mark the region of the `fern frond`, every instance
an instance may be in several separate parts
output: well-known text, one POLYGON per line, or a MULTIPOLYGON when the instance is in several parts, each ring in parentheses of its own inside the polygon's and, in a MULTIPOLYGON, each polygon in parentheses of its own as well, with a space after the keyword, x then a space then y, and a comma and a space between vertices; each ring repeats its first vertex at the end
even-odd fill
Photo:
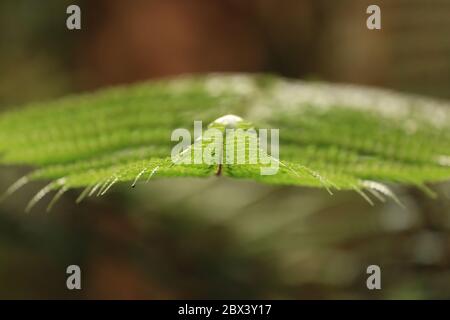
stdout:
POLYGON ((260 175, 261 164, 227 164, 223 166, 223 175, 233 178, 253 179, 264 183, 296 185, 332 189, 368 191, 377 198, 394 197, 382 183, 386 182, 422 186, 426 183, 448 180, 450 176, 450 103, 377 89, 355 86, 293 81, 265 75, 215 75, 189 76, 103 90, 97 92, 68 97, 48 103, 37 103, 0 115, 0 163, 4 165, 27 165, 36 168, 28 176, 10 188, 8 195, 30 180, 54 180, 31 201, 30 207, 48 192, 58 190, 56 200, 70 188, 86 188, 80 198, 94 194, 105 194, 115 183, 124 182, 137 183, 150 177, 154 178, 191 176, 202 177, 213 175, 217 172, 216 166, 201 164, 174 164, 169 156, 174 143, 170 141, 172 131, 180 127, 192 130, 194 120, 202 120, 205 125, 226 114, 237 114, 257 128, 275 128, 280 130, 280 169, 276 175, 260 175))

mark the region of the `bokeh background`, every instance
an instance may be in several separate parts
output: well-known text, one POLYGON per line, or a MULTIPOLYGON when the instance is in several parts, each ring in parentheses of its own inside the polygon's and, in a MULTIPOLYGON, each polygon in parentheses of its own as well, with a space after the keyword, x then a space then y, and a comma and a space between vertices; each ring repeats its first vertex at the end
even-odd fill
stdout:
MULTIPOLYGON (((450 298, 450 189, 448 183, 430 186, 440 196, 434 200, 416 189, 396 188, 396 192, 406 206, 406 210, 391 202, 371 206, 355 193, 341 192, 333 196, 321 190, 295 187, 278 187, 214 177, 210 179, 156 180, 133 189, 126 185, 116 187, 105 196, 75 204, 76 191, 67 193, 50 214, 45 212, 45 203, 25 215, 24 206, 41 185, 31 184, 0 205, 0 298, 119 299, 228 298, 325 299, 417 299, 450 298), (71 264, 81 265, 82 273, 82 291, 66 290, 66 267, 71 264), (369 291, 366 287, 366 267, 371 264, 380 265, 382 273, 382 290, 369 291)), ((163 0, 31 1, 1 0, 0 7, 0 110, 11 109, 26 103, 109 86, 180 74, 219 71, 268 72, 294 78, 365 84, 450 99, 450 0, 341 0, 163 0), (366 28, 366 7, 377 3, 382 9, 382 31, 371 31, 366 28), (82 12, 82 30, 69 31, 66 27, 66 7, 78 3, 82 12)), ((0 190, 4 190, 30 168, 1 167, 0 172, 0 190)))

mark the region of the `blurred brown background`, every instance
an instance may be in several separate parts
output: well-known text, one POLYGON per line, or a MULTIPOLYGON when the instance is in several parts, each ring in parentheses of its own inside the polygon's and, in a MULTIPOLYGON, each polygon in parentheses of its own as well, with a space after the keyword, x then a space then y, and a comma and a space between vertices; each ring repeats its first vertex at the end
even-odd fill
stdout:
MULTIPOLYGON (((331 197, 326 192, 296 187, 274 187, 255 183, 212 178, 204 180, 160 180, 132 190, 127 186, 119 187, 105 197, 92 199, 75 206, 76 191, 65 195, 49 215, 44 213, 45 203, 26 216, 22 209, 39 186, 31 185, 0 205, 0 298, 303 298, 450 298, 450 193, 448 185, 433 186, 440 197, 433 201, 417 190, 396 189, 407 207, 405 211, 392 202, 371 207, 356 194, 343 192, 331 197), (82 266, 82 291, 70 291, 65 288, 65 269, 70 263, 82 266), (369 291, 366 287, 366 267, 371 264, 380 265, 382 272, 382 291, 369 291)), ((287 77, 367 84, 443 98, 450 98, 450 2, 446 0, 342 1, 320 0, 208 0, 122 1, 116 0, 76 1, 23 1, 3 0, 0 4, 0 108, 13 108, 29 101, 43 100, 102 87, 185 73, 223 71, 276 73, 287 77), (82 12, 82 31, 68 31, 65 25, 68 4, 79 4, 82 12), (380 5, 382 14, 382 30, 367 30, 366 25, 366 7, 371 4, 380 5)), ((0 185, 2 191, 25 172, 26 168, 1 168, 0 185)))

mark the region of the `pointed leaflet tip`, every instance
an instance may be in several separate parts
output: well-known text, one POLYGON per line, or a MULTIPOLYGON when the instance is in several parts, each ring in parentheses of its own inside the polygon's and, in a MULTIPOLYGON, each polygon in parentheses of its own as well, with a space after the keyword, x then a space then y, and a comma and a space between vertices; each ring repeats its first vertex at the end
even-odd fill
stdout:
POLYGON ((61 187, 63 188, 60 188, 48 205, 46 211, 49 212, 50 212, 53 207, 56 203, 61 197, 65 192, 69 190, 69 188, 65 186, 61 187))
POLYGON ((4 194, 0 196, 0 202, 4 201, 5 199, 22 187, 29 182, 29 180, 28 176, 24 176, 20 178, 15 182, 6 190, 4 194))
POLYGON ((148 177, 146 181, 147 184, 149 181, 158 170, 159 168, 159 166, 156 166, 151 172, 148 177))
POLYGON ((84 200, 84 198, 86 198, 90 192, 91 190, 94 186, 95 185, 90 185, 86 187, 81 193, 76 200, 76 202, 77 204, 84 200))
POLYGON ((111 181, 113 182, 110 182, 108 186, 102 191, 100 195, 103 196, 118 180, 120 178, 116 177, 111 181))
POLYGON ((58 187, 59 186, 64 186, 65 181, 65 177, 57 180, 50 183, 40 190, 29 202, 26 207, 25 212, 29 212, 42 198, 54 189, 58 187))
POLYGON ((93 195, 98 188, 102 185, 102 182, 99 182, 95 184, 88 194, 89 197, 93 195))
POLYGON ((133 188, 135 187, 139 179, 142 175, 147 169, 148 168, 145 168, 139 172, 135 178, 131 186, 133 188))
POLYGON ((374 203, 373 202, 367 194, 359 188, 357 187, 354 188, 354 189, 358 194, 362 196, 364 200, 365 200, 372 206, 374 206, 374 203))
POLYGON ((375 197, 381 202, 384 203, 386 202, 386 200, 381 193, 374 189, 370 188, 366 189, 375 197))
POLYGON ((395 201, 400 207, 405 208, 404 204, 403 204, 390 188, 384 184, 383 184, 379 182, 369 180, 365 180, 361 182, 362 187, 368 190, 372 190, 376 193, 370 192, 376 196, 377 193, 386 196, 391 199, 395 201))

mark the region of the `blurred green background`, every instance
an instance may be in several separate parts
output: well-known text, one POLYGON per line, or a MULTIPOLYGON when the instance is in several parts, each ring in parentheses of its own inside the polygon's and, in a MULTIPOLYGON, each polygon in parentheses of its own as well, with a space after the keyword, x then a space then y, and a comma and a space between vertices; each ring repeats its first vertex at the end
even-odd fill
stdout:
MULTIPOLYGON (((240 298, 311 299, 450 298, 450 184, 430 186, 440 195, 435 201, 416 189, 400 188, 395 190, 405 205, 406 210, 391 202, 371 206, 354 192, 340 192, 331 197, 326 191, 295 187, 279 187, 213 177, 208 179, 156 180, 133 189, 126 185, 116 187, 104 197, 92 198, 76 206, 77 191, 68 192, 48 215, 44 202, 29 214, 24 213, 24 206, 41 185, 31 184, 0 205, 0 298, 72 298, 105 299, 240 298), (66 290, 66 267, 71 264, 81 265, 83 290, 66 290), (382 274, 382 290, 368 290, 366 268, 372 264, 380 265, 382 274)), ((348 0, 265 0, 121 1, 117 0, 63 1, 2 0, 0 6, 0 109, 12 109, 28 102, 48 99, 107 86, 184 73, 220 71, 269 72, 289 77, 366 84, 450 99, 450 2, 446 0, 406 0, 384 1, 348 0), (79 4, 82 12, 82 31, 68 31, 65 24, 68 4, 79 4), (371 31, 366 28, 366 7, 377 3, 382 9, 382 31, 371 31)), ((2 167, 0 171, 0 190, 4 190, 30 168, 2 167)))

